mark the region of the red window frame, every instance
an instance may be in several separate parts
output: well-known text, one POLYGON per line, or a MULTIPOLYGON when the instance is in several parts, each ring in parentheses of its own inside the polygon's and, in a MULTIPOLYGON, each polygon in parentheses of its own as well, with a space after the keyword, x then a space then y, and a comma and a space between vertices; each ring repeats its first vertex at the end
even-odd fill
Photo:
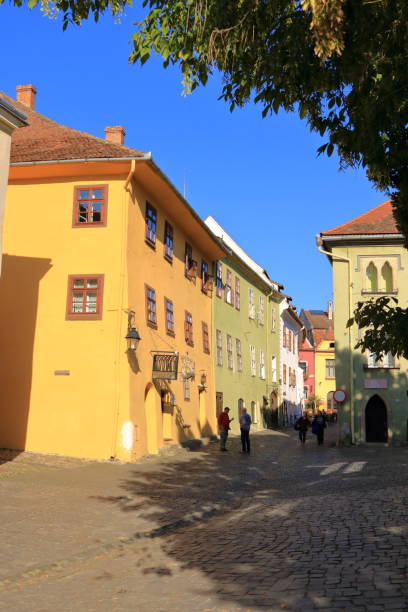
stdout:
MULTIPOLYGON (((103 296, 104 274, 89 274, 85 275, 77 274, 77 275, 68 275, 67 305, 66 303, 66 320, 100 320, 102 317, 103 296), (82 292, 85 296, 87 292, 96 292, 97 293, 96 306, 96 312, 84 312, 84 310, 80 312, 73 312, 73 292, 77 293, 82 292), (93 280, 97 280, 97 288, 87 288, 86 285, 83 289, 79 287, 74 288, 74 282, 77 280, 83 280, 85 285, 87 281, 93 280)), ((85 308, 86 300, 82 299, 83 308, 85 308)))
POLYGON ((157 329, 157 308, 156 291, 151 287, 145 284, 145 299, 146 321, 147 325, 152 328, 157 329), (150 291, 154 298, 153 300, 149 293, 150 291), (154 308, 151 306, 154 305, 154 308))
POLYGON ((165 319, 165 325, 167 334, 173 337, 175 336, 174 315, 174 306, 172 300, 165 297, 164 299, 165 319), (169 305, 172 305, 170 310, 169 305))
POLYGON ((211 354, 210 353, 209 332, 207 323, 203 322, 202 323, 202 327, 203 347, 203 352, 207 354, 211 354))
POLYGON ((73 215, 72 220, 72 227, 106 227, 107 221, 108 185, 84 185, 82 186, 75 186, 74 189, 73 215), (95 202, 101 204, 101 212, 100 210, 101 217, 100 221, 89 220, 93 212, 91 204, 95 202), (102 190, 102 198, 92 198, 90 193, 89 198, 80 198, 80 191, 87 191, 91 192, 95 190, 102 190), (80 212, 79 209, 81 202, 87 204, 86 211, 81 214, 86 216, 87 220, 82 222, 79 221, 80 212))
POLYGON ((156 243, 157 229, 157 211, 155 207, 150 204, 150 202, 146 201, 145 218, 145 239, 148 244, 155 247, 156 243), (149 225, 149 221, 154 225, 154 231, 149 225))
POLYGON ((164 238, 164 257, 171 263, 173 259, 174 241, 174 234, 172 225, 167 221, 165 221, 164 238))
POLYGON ((184 323, 185 339, 186 343, 190 346, 194 346, 193 337, 193 326, 192 315, 189 311, 185 311, 185 319, 184 323))

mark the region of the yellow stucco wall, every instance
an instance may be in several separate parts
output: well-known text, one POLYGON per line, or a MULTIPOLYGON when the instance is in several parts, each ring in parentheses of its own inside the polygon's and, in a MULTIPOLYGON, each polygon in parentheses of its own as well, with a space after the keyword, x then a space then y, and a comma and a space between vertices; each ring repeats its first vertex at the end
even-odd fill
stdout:
POLYGON ((335 355, 334 348, 329 346, 335 341, 323 340, 318 346, 315 353, 315 394, 322 400, 318 408, 326 410, 331 407, 329 406, 327 400, 327 396, 329 392, 336 390, 335 385, 335 377, 326 377, 326 360, 328 359, 335 360, 335 355))
POLYGON ((221 254, 220 248, 209 240, 196 219, 179 199, 169 208, 160 174, 148 180, 141 175, 125 191, 125 183, 131 163, 110 176, 106 165, 86 175, 87 166, 48 170, 43 166, 30 171, 22 169, 25 179, 18 179, 17 169, 9 186, 5 220, 3 273, 0 283, 0 382, 2 390, 2 406, 0 412, 0 447, 94 458, 114 457, 129 460, 168 445, 216 432, 212 356, 203 352, 201 321, 207 322, 211 344, 211 297, 202 293, 200 279, 194 283, 184 277, 184 240, 193 245, 193 256, 201 266, 202 248, 211 270, 211 256, 221 254), (181 377, 168 384, 175 404, 169 413, 162 415, 159 385, 152 382, 152 350, 175 350, 195 363, 195 380, 191 381, 191 400, 184 401, 181 377), (103 311, 101 320, 66 320, 68 274, 104 274, 103 311), (107 227, 72 227, 73 194, 75 186, 108 184, 107 227), (144 242, 146 198, 156 207, 158 214, 157 246, 155 251, 144 242), (157 297, 158 330, 147 327, 145 311, 145 283, 155 288, 157 297), (128 355, 126 342, 128 308, 135 311, 135 324, 142 339, 134 357, 128 355), (173 223, 175 257, 171 265, 163 257, 164 219, 173 223), (176 338, 167 337, 164 325, 164 296, 174 301, 176 338), (184 336, 184 309, 193 315, 194 348, 187 346, 184 336), (202 372, 207 376, 207 388, 200 394, 199 387, 202 372), (66 371, 69 375, 56 375, 55 371, 66 371), (64 176, 75 171, 82 176, 64 176), (172 208, 178 212, 172 217, 172 208))
POLYGON ((216 433, 213 373, 213 346, 209 355, 203 352, 202 329, 202 320, 208 325, 210 345, 212 337, 211 307, 212 297, 201 292, 201 281, 199 276, 195 282, 186 278, 184 274, 185 241, 193 246, 193 257, 201 269, 201 258, 205 259, 212 271, 212 261, 197 248, 192 234, 186 235, 168 209, 164 208, 152 190, 148 191, 149 185, 142 187, 138 181, 134 186, 133 199, 129 204, 128 245, 127 256, 129 305, 135 312, 135 323, 142 339, 137 350, 137 371, 130 370, 130 418, 137 428, 134 452, 137 457, 166 445, 216 433), (179 351, 179 379, 162 384, 152 384, 152 351, 179 351), (145 213, 146 199, 157 209, 157 236, 155 250, 145 242, 145 213), (158 321, 157 330, 147 326, 144 300, 146 284, 155 289, 158 321), (190 381, 190 400, 185 400, 182 377, 183 359, 187 355, 195 364, 195 379, 190 381), (174 251, 173 262, 169 263, 164 257, 163 237, 166 220, 173 225, 174 251), (164 303, 165 296, 173 302, 175 325, 175 338, 166 334, 164 303), (185 309, 192 314, 194 347, 187 345, 184 336, 184 323, 185 309), (175 400, 170 412, 162 415, 160 393, 166 387, 175 400), (207 389, 200 393, 199 388, 202 373, 206 375, 207 389))

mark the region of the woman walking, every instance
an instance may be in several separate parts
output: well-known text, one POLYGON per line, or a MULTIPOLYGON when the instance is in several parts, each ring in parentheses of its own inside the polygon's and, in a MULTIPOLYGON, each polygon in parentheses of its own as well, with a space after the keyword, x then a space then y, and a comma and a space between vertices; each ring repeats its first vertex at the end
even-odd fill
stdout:
POLYGON ((302 444, 305 444, 307 431, 311 424, 308 418, 307 412, 305 411, 304 411, 302 416, 298 419, 297 420, 295 424, 295 428, 299 433, 299 439, 302 444))
POLYGON ((317 414, 314 418, 312 425, 312 431, 317 437, 317 445, 323 445, 324 439, 324 430, 326 427, 326 419, 322 412, 319 410, 317 414))

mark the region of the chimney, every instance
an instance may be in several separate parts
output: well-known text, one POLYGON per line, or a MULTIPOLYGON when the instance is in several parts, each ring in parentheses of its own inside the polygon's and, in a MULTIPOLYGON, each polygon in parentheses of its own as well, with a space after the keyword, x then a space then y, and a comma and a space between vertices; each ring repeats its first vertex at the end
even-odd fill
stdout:
POLYGON ((16 97, 17 101, 34 110, 35 109, 36 89, 31 83, 27 85, 18 85, 16 88, 16 97))
POLYGON ((122 126, 109 126, 105 128, 105 136, 106 140, 114 144, 123 145, 126 132, 122 126))
POLYGON ((328 316, 328 319, 331 320, 333 319, 333 304, 332 300, 329 300, 328 303, 328 308, 327 312, 328 316))

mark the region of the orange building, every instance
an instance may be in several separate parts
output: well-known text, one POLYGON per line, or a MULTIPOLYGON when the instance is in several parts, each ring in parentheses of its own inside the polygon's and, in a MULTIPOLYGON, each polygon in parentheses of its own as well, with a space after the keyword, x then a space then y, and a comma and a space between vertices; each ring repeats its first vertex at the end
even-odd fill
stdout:
POLYGON ((216 431, 211 337, 212 263, 226 254, 201 220, 148 155, 123 145, 124 131, 121 127, 106 128, 106 140, 62 126, 34 111, 35 91, 32 87, 31 96, 15 101, 0 95, 28 116, 29 125, 15 132, 12 139, 10 176, 4 230, 3 276, 0 282, 0 382, 2 390, 2 407, 0 413, 0 443, 2 447, 97 458, 117 457, 128 461, 166 446, 210 435, 216 431))

